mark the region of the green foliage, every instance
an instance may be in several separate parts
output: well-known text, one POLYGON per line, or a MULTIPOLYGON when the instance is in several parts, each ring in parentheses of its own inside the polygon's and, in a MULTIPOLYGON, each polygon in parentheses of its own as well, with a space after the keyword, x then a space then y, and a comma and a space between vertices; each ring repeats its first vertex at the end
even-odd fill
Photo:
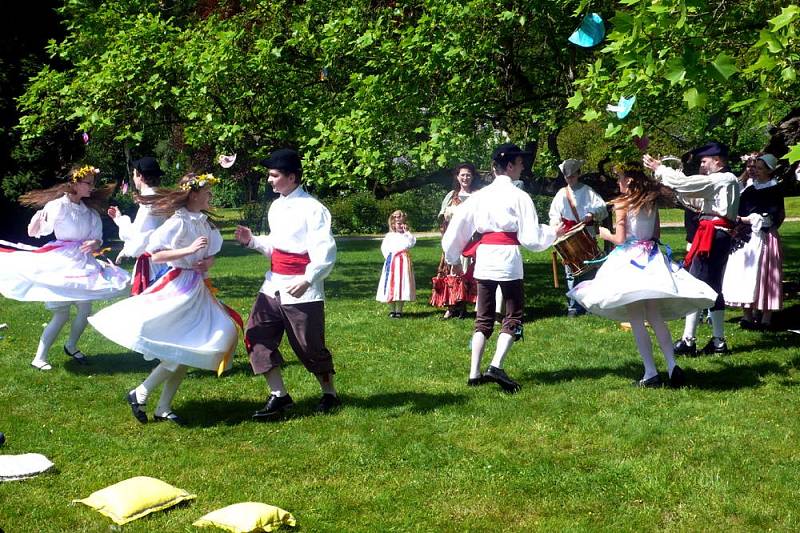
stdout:
POLYGON ((215 206, 226 208, 236 207, 241 206, 245 198, 245 192, 241 181, 233 179, 222 179, 218 185, 214 187, 213 198, 213 202, 215 206))
POLYGON ((250 228, 256 234, 265 233, 269 231, 267 220, 267 212, 270 204, 266 202, 248 202, 241 206, 240 211, 240 217, 239 223, 250 228))
POLYGON ((325 203, 330 211, 332 220, 332 229, 335 234, 366 233, 379 233, 384 225, 381 221, 381 212, 378 202, 370 192, 358 192, 325 203))

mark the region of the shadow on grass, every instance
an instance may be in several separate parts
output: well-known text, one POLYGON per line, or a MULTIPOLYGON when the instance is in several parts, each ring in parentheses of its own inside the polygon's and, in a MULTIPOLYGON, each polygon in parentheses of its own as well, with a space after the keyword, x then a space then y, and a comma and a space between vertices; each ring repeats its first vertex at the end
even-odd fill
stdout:
POLYGON ((758 387, 762 385, 764 377, 768 375, 787 376, 790 369, 800 365, 800 356, 796 356, 786 363, 770 361, 751 364, 736 365, 735 355, 718 359, 726 366, 713 370, 698 371, 694 370, 686 370, 688 385, 693 388, 712 391, 726 391, 758 387))
MULTIPOLYGON (((425 414, 444 406, 463 404, 468 400, 467 395, 447 393, 436 394, 422 392, 405 391, 392 393, 383 393, 367 396, 355 396, 341 393, 342 411, 352 407, 364 409, 388 409, 401 407, 405 408, 405 412, 416 414, 425 414)), ((208 427, 222 424, 230 426, 252 421, 252 413, 263 407, 264 401, 228 400, 190 400, 182 404, 179 415, 186 420, 187 427, 208 427)), ((284 418, 265 424, 278 423, 282 420, 302 418, 312 416, 322 416, 315 412, 319 396, 296 399, 293 409, 284 418)), ((335 412, 326 416, 336 416, 335 412)))
POLYGON ((544 371, 528 372, 521 374, 520 379, 521 383, 550 384, 554 384, 568 382, 578 380, 590 380, 599 379, 611 375, 627 378, 633 380, 640 378, 642 373, 642 364, 630 362, 625 364, 613 367, 609 366, 603 367, 569 367, 551 371, 544 371))

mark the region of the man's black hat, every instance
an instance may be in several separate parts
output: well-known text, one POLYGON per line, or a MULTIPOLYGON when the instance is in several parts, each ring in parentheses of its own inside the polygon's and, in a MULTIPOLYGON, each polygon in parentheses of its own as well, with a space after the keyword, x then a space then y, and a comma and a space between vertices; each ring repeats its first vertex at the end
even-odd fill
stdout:
POLYGON ((261 165, 269 169, 276 169, 288 173, 294 173, 298 172, 303 168, 299 154, 295 150, 289 149, 277 149, 269 157, 261 161, 261 165))
POLYGON ((492 154, 492 160, 502 167, 506 166, 509 163, 513 162, 517 156, 529 156, 533 154, 533 152, 522 151, 518 146, 512 143, 504 143, 495 148, 492 154))
POLYGON ((703 146, 693 149, 692 153, 695 158, 707 157, 713 156, 728 157, 729 153, 729 149, 727 145, 716 142, 711 142, 703 146))
POLYGON ((132 167, 145 177, 159 177, 164 175, 164 174, 155 158, 147 156, 132 162, 132 167))

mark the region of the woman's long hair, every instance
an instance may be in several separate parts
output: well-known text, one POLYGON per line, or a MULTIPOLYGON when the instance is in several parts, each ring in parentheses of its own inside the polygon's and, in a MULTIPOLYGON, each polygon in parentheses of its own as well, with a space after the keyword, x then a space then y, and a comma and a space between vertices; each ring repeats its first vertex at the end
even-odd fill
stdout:
POLYGON ((140 204, 151 206, 151 213, 158 216, 170 217, 179 209, 187 206, 191 192, 199 190, 204 187, 211 185, 193 186, 189 185, 201 175, 193 173, 188 173, 181 178, 178 183, 176 189, 164 188, 156 188, 154 194, 150 195, 141 195, 137 192, 133 192, 135 200, 140 204))
MULTIPOLYGON (((86 166, 75 166, 70 169, 67 182, 56 185, 47 189, 34 190, 19 196, 19 202, 24 206, 40 208, 51 201, 61 197, 65 194, 75 194, 75 183, 80 179, 91 176, 93 181, 96 181, 96 176, 100 171, 94 167, 86 166)), ((95 188, 89 197, 80 199, 85 205, 102 215, 107 208, 109 199, 115 190, 116 184, 111 184, 95 188)))
POLYGON ((656 207, 657 203, 664 195, 661 184, 654 179, 647 176, 644 172, 644 168, 641 163, 635 162, 631 162, 615 166, 614 170, 618 175, 630 178, 631 180, 628 186, 628 192, 608 202, 616 209, 623 209, 634 214, 644 208, 649 211, 656 207))
POLYGON ((458 175, 462 169, 468 169, 472 177, 469 187, 469 190, 472 194, 477 188, 477 181, 479 178, 477 171, 474 165, 467 162, 457 164, 453 171, 452 190, 452 198, 458 199, 458 194, 461 189, 461 186, 458 180, 458 175))

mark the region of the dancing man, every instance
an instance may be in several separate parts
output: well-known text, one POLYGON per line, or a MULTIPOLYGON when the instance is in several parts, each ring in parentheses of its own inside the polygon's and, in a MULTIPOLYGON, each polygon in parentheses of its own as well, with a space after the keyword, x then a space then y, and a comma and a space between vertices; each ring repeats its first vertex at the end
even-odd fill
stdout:
POLYGON ((488 382, 496 382, 505 392, 514 393, 520 389, 520 384, 510 378, 503 369, 504 359, 515 340, 521 338, 524 305, 523 282, 523 266, 519 244, 532 251, 546 250, 564 231, 563 224, 555 228, 539 224, 535 208, 529 195, 515 186, 512 181, 518 179, 524 167, 523 155, 531 155, 510 142, 496 148, 491 156, 495 179, 491 184, 476 192, 459 207, 443 237, 442 244, 446 260, 460 275, 462 255, 474 254, 476 262, 474 276, 478 284, 477 313, 471 345, 471 367, 467 386, 476 386, 488 382), (495 291, 499 285, 506 310, 494 357, 485 373, 480 371, 486 341, 493 333, 495 314, 495 291), (475 232, 481 233, 481 238, 465 250, 475 232))
POLYGON ((323 394, 316 411, 326 413, 341 405, 333 381, 334 370, 332 356, 324 343, 324 295, 323 280, 331 273, 336 257, 336 246, 331 231, 330 212, 301 187, 302 169, 299 153, 289 149, 279 149, 261 163, 269 169, 268 182, 280 197, 271 204, 268 214, 270 235, 254 236, 249 228, 240 225, 235 231, 235 237, 243 245, 260 252, 271 260, 271 265, 252 309, 245 333, 253 373, 265 375, 271 393, 264 408, 255 412, 253 418, 260 420, 276 419, 295 404, 286 389, 280 368, 284 361, 278 347, 285 331, 292 349, 308 371, 314 374, 319 381, 323 394))
MULTIPOLYGON (((644 165, 654 171, 656 178, 675 191, 679 199, 700 206, 700 221, 684 264, 690 273, 713 288, 719 294, 711 310, 713 337, 702 350, 705 354, 726 354, 730 352, 724 336, 724 313, 725 303, 722 293, 722 281, 731 246, 731 231, 737 216, 740 194, 739 179, 728 169, 728 147, 715 141, 691 151, 694 157, 700 159, 700 175, 686 176, 682 171, 670 168, 648 154, 643 155, 644 165)), ((697 355, 696 334, 699 311, 686 316, 683 337, 674 344, 675 355, 697 355)))

